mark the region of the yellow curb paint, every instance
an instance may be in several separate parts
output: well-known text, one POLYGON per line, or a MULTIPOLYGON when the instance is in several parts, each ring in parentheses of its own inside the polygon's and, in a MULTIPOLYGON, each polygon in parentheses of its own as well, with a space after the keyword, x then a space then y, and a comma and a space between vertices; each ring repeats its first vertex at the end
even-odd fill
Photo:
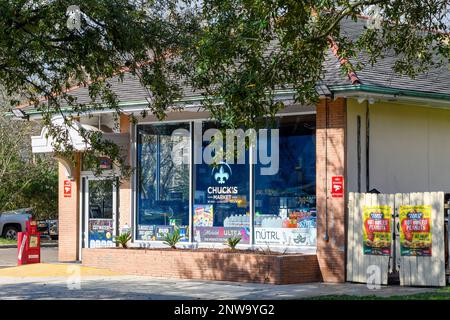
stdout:
POLYGON ((117 276, 123 274, 109 270, 90 267, 86 267, 78 264, 54 264, 41 263, 37 264, 32 264, 6 268, 0 269, 0 277, 65 277, 70 276, 76 274, 83 276, 117 276))

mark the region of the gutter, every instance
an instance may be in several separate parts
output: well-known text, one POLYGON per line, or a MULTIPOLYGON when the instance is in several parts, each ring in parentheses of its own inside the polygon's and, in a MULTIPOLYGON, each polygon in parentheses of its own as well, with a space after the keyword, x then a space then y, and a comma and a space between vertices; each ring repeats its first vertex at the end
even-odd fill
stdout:
MULTIPOLYGON (((391 95, 397 97, 405 97, 426 99, 433 100, 440 100, 446 102, 450 102, 450 93, 448 94, 428 92, 404 89, 397 89, 388 87, 360 84, 357 83, 352 85, 344 85, 328 86, 329 91, 333 94, 349 92, 364 92, 372 94, 378 94, 391 95)), ((175 106, 182 106, 196 108, 201 108, 201 102, 206 99, 198 94, 194 96, 187 96, 175 101, 175 106)), ((129 111, 136 111, 141 110, 148 105, 148 101, 144 100, 139 101, 125 102, 120 102, 119 106, 124 112, 129 111)), ((288 89, 283 90, 277 90, 274 95, 276 98, 284 100, 292 100, 296 90, 288 89)), ((99 113, 104 113, 113 112, 114 110, 110 109, 105 107, 90 111, 90 112, 99 113)), ((25 113, 30 116, 39 116, 43 113, 37 110, 30 110, 25 113)), ((73 111, 71 107, 60 108, 62 113, 70 113, 73 111)), ((11 111, 4 114, 8 117, 15 117, 11 111)), ((216 103, 221 104, 219 98, 216 103)), ((322 99, 325 96, 321 95, 322 99)))
POLYGON ((427 92, 405 89, 399 89, 387 87, 369 85, 359 84, 357 85, 352 85, 330 86, 329 88, 333 93, 352 92, 358 91, 376 94, 381 94, 392 95, 398 97, 410 97, 417 98, 438 100, 442 100, 450 102, 450 94, 427 92))
MULTIPOLYGON (((192 96, 186 96, 180 99, 174 100, 174 107, 201 108, 201 102, 207 99, 200 95, 194 95, 192 96)), ((146 100, 136 100, 138 101, 123 102, 119 102, 118 105, 121 111, 125 112, 129 111, 130 112, 139 111, 144 109, 148 106, 149 102, 146 100)), ((295 95, 296 91, 291 89, 281 89, 275 91, 274 95, 275 99, 282 100, 293 100, 293 96, 295 95)), ((107 105, 101 105, 101 107, 89 111, 90 114, 99 113, 109 113, 114 111, 113 109, 107 108, 107 105)), ((38 116, 43 115, 41 111, 34 109, 26 110, 20 109, 25 112, 27 116, 38 116)), ((64 107, 59 110, 65 114, 69 114, 74 110, 70 107, 64 107)), ((15 117, 12 112, 6 112, 4 116, 11 117, 15 117)), ((218 98, 216 103, 219 105, 223 102, 218 98)))

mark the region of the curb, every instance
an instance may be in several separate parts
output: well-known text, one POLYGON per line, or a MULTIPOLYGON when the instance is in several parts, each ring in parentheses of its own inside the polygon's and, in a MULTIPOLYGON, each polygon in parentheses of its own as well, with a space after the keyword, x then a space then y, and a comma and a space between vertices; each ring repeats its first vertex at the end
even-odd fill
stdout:
MULTIPOLYGON (((43 247, 58 247, 58 244, 56 243, 41 243, 40 247, 42 248, 43 247)), ((0 245, 0 249, 4 249, 17 248, 17 245, 0 245)))

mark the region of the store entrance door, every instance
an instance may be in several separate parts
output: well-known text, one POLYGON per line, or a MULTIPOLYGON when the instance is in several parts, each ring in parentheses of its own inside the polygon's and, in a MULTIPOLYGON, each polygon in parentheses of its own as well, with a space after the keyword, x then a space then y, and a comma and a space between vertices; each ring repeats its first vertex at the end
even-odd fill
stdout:
POLYGON ((90 248, 111 247, 115 246, 113 239, 116 234, 117 222, 117 184, 114 179, 102 178, 86 178, 84 180, 84 216, 84 243, 83 247, 90 248))

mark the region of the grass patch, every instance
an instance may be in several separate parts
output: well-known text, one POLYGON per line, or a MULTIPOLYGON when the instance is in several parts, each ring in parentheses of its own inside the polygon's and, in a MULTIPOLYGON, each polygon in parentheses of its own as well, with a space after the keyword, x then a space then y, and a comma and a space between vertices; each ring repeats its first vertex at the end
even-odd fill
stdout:
POLYGON ((372 295, 365 296, 343 295, 330 295, 307 298, 307 300, 450 300, 450 287, 445 287, 432 292, 421 293, 409 295, 397 295, 384 297, 380 296, 372 295))
POLYGON ((17 241, 15 240, 11 240, 0 237, 0 246, 5 245, 17 245, 17 241))

